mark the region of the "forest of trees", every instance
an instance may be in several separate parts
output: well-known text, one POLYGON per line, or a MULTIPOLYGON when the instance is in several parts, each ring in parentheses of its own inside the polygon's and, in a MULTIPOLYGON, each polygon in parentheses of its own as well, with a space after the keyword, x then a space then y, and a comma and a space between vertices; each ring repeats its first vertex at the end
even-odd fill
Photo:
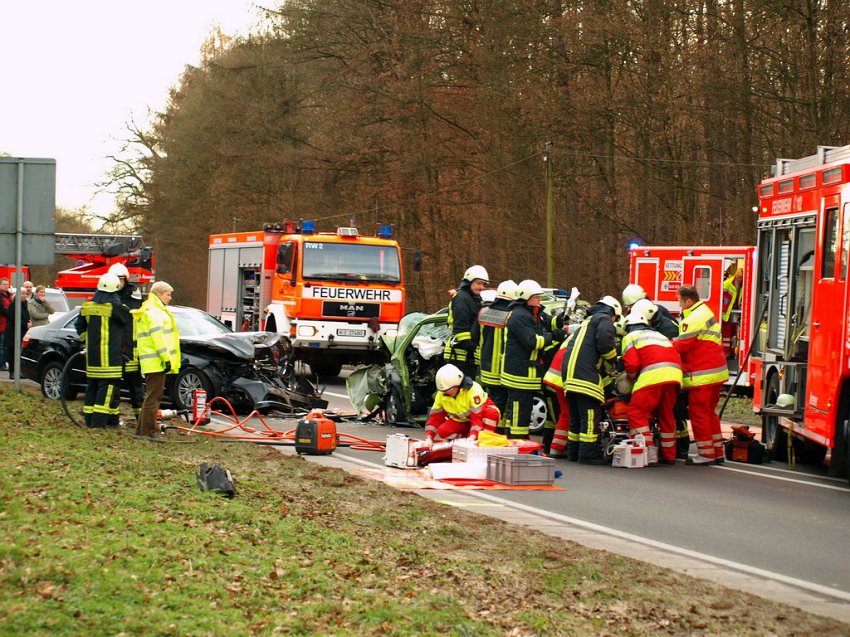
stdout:
POLYGON ((555 285, 580 287, 586 299, 619 291, 627 281, 628 244, 746 244, 755 240, 755 186, 778 158, 812 154, 818 145, 850 144, 850 58, 848 54, 850 3, 845 0, 289 0, 266 13, 261 30, 243 38, 210 37, 200 67, 188 67, 150 131, 131 126, 126 154, 117 158, 112 177, 122 196, 116 219, 139 231, 157 248, 158 276, 176 286, 175 302, 205 307, 207 238, 211 233, 254 229, 285 218, 317 219, 320 231, 353 221, 364 231, 391 222, 404 248, 411 308, 434 310, 446 304, 447 293, 470 263, 487 266, 494 284, 503 279, 546 278, 544 144, 551 139, 555 211, 555 285), (409 266, 414 248, 424 254, 423 272, 414 274, 409 266))

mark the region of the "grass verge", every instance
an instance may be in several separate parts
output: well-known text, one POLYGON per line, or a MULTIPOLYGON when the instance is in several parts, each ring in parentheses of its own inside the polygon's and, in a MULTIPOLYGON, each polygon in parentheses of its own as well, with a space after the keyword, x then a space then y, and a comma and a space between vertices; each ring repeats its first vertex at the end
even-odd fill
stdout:
POLYGON ((0 523, 4 541, 0 547, 0 633, 7 635, 245 635, 254 634, 423 635, 654 634, 847 635, 848 626, 654 567, 445 506, 336 470, 326 469, 266 447, 201 440, 195 444, 152 444, 133 438, 128 431, 81 430, 71 426, 58 405, 31 391, 18 392, 0 387, 0 469, 4 478, 0 523), (199 491, 194 480, 199 462, 220 462, 234 473, 239 494, 232 500, 199 491))

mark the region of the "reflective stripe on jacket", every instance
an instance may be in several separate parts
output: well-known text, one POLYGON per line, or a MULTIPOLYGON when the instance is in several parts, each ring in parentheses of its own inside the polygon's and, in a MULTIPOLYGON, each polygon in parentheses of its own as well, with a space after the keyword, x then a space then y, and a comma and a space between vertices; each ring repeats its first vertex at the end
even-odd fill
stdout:
POLYGON ((602 402, 604 398, 604 383, 600 372, 605 361, 615 361, 617 356, 615 343, 616 331, 611 316, 604 311, 597 311, 586 319, 568 342, 564 357, 562 373, 565 392, 584 394, 602 402))
POLYGON ((129 317, 114 294, 97 291, 92 300, 84 302, 75 323, 75 328, 80 335, 85 334, 86 350, 86 373, 88 378, 121 378, 123 371, 122 345, 124 325, 129 322, 129 317))
POLYGON ((446 362, 456 361, 461 362, 466 362, 471 354, 476 355, 477 341, 473 336, 473 327, 476 323, 481 304, 479 296, 472 293, 469 283, 464 282, 457 290, 449 305, 447 324, 452 334, 451 338, 445 343, 444 356, 446 362))
POLYGON ((141 371, 144 375, 161 372, 165 369, 165 363, 169 362, 171 366, 169 373, 174 374, 179 372, 181 360, 179 336, 173 316, 155 294, 150 293, 147 299, 138 310, 134 310, 133 314, 137 322, 136 329, 136 337, 141 371))
POLYGON ((697 387, 725 382, 729 377, 727 364, 722 345, 722 339, 720 326, 713 313, 701 300, 690 308, 683 311, 680 335, 672 343, 681 356, 683 373, 683 388, 697 387))
POLYGON ((633 392, 645 387, 667 384, 681 385, 682 381, 681 359, 670 340, 665 336, 648 327, 638 327, 630 330, 623 339, 621 345, 624 368, 629 378, 636 379, 632 388, 633 392))
POLYGON ((480 335, 479 349, 480 355, 480 371, 481 379, 484 384, 496 386, 501 385, 501 369, 505 346, 504 335, 504 330, 510 315, 510 300, 497 297, 493 303, 488 306, 481 308, 477 318, 480 335))
POLYGON ((436 435, 436 427, 447 418, 460 422, 469 422, 474 426, 482 427, 481 416, 486 404, 491 402, 486 392, 478 383, 473 381, 469 387, 462 387, 456 396, 452 397, 438 391, 429 413, 429 417, 426 426, 426 435, 430 430, 436 435))
POLYGON ((532 391, 540 390, 544 370, 540 359, 543 349, 552 342, 552 335, 544 327, 540 314, 523 301, 516 301, 511 306, 512 310, 505 329, 505 349, 501 371, 501 384, 509 388, 532 391))
POLYGON ((731 314, 737 303, 740 290, 734 283, 734 275, 727 278, 723 284, 722 309, 722 321, 727 322, 731 319, 731 314))

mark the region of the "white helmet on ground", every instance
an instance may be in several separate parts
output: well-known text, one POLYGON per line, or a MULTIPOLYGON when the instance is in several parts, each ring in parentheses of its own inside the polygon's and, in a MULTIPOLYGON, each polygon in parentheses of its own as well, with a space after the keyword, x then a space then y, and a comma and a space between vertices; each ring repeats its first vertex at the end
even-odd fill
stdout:
POLYGON ((618 315, 614 322, 615 331, 618 336, 625 336, 626 332, 626 318, 621 315, 618 315))
POLYGON ((517 283, 512 280, 505 280, 498 285, 496 292, 497 296, 505 299, 512 300, 517 297, 518 286, 517 283))
POLYGON ((452 364, 446 364, 439 369, 435 376, 435 380, 437 389, 442 392, 446 391, 454 387, 460 386, 463 382, 464 374, 459 368, 452 364))
POLYGON ((478 265, 474 265, 469 267, 464 274, 463 279, 472 283, 475 280, 481 280, 486 283, 489 282, 489 276, 486 269, 482 266, 478 265))
POLYGON ((114 263, 109 267, 108 272, 117 276, 127 278, 129 277, 129 270, 124 264, 120 263, 114 263))
POLYGON ((641 299, 645 299, 647 295, 644 289, 639 284, 629 284, 623 289, 622 296, 622 300, 624 305, 628 306, 632 305, 641 299))
POLYGON ((538 282, 530 279, 527 279, 520 282, 517 287, 517 297, 515 298, 526 300, 526 301, 535 296, 544 295, 544 291, 538 282))
POLYGON ((648 321, 645 315, 637 310, 633 310, 625 319, 626 325, 649 325, 648 321))
POLYGON ((638 312, 645 317, 647 324, 651 322, 658 310, 658 307, 648 299, 639 299, 632 307, 632 313, 638 312))
POLYGON ((610 295, 606 295, 599 300, 598 303, 611 307, 615 312, 617 316, 622 316, 622 307, 620 303, 617 299, 610 295))
POLYGON ((97 284, 97 290, 111 293, 117 291, 120 287, 120 281, 118 276, 112 273, 107 272, 100 277, 97 284))

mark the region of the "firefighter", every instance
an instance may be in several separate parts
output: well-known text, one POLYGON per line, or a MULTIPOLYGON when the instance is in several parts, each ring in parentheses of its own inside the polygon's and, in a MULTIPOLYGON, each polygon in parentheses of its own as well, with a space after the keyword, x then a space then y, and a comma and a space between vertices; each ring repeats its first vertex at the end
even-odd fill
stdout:
POLYGON ((682 380, 682 372, 680 356, 669 339, 651 327, 646 317, 638 311, 634 311, 626 317, 627 332, 621 343, 622 362, 628 380, 633 383, 628 408, 629 430, 630 438, 642 433, 648 444, 653 444, 653 437, 650 427, 650 418, 656 414, 660 429, 660 447, 659 462, 663 464, 675 464, 676 453, 674 407, 682 380))
POLYGON ((119 422, 119 402, 123 360, 122 346, 125 326, 131 322, 130 314, 122 305, 117 294, 120 284, 117 276, 106 272, 98 280, 96 292, 90 301, 84 302, 79 315, 75 322, 75 330, 84 338, 86 346, 86 370, 88 382, 85 395, 83 413, 86 426, 91 427, 117 426, 119 422))
POLYGON ((551 361, 542 381, 543 391, 554 397, 554 401, 546 401, 557 404, 557 416, 553 415, 554 425, 550 436, 545 430, 542 450, 547 455, 557 458, 565 458, 568 441, 569 423, 569 408, 564 391, 564 383, 562 375, 563 360, 567 345, 572 337, 572 335, 563 341, 551 361))
POLYGON ((504 414, 507 401, 507 388, 501 384, 501 369, 504 352, 504 329, 510 314, 509 306, 516 299, 517 285, 513 280, 506 280, 499 284, 496 291, 496 298, 491 304, 482 308, 478 315, 478 321, 481 383, 502 414, 504 414))
POLYGON ((622 314, 620 302, 611 296, 606 296, 589 308, 587 317, 567 345, 563 362, 562 375, 570 416, 570 430, 568 435, 567 460, 600 465, 603 461, 603 454, 596 425, 598 412, 604 400, 604 383, 600 370, 616 361, 616 336, 614 323, 622 314))
POLYGON ((509 437, 525 439, 529 438, 529 426, 533 404, 534 396, 541 391, 542 378, 545 370, 541 358, 544 349, 553 342, 553 336, 545 324, 548 317, 541 310, 540 303, 543 289, 537 282, 529 279, 518 283, 517 298, 511 306, 511 313, 505 328, 505 349, 501 371, 502 384, 508 388, 507 422, 509 437))
POLYGON ((740 306, 741 289, 743 278, 743 269, 734 265, 735 271, 725 279, 723 284, 721 325, 722 339, 722 344, 726 358, 735 358, 735 345, 737 340, 738 326, 736 322, 732 320, 732 312, 740 306))
MULTIPOLYGON (((138 358, 138 353, 135 336, 135 321, 131 321, 125 327, 124 333, 123 350, 124 357, 123 386, 127 390, 137 427, 144 398, 144 386, 138 358)), ((143 301, 142 297, 136 286, 129 281, 129 271, 123 263, 113 263, 108 271, 118 277, 120 283, 117 294, 122 304, 128 312, 139 309, 143 301)))
POLYGON ((479 265, 473 265, 467 269, 459 286, 449 305, 449 309, 447 323, 452 335, 446 343, 444 353, 444 361, 453 363, 472 379, 476 376, 476 356, 478 343, 474 340, 473 331, 482 303, 480 295, 489 282, 489 276, 485 268, 479 265))
MULTIPOLYGON (((649 299, 641 286, 634 284, 629 284, 623 291, 624 304, 641 313, 646 317, 651 327, 665 336, 672 341, 679 335, 679 325, 665 307, 654 303, 649 299), (626 303, 626 301, 633 301, 633 303, 626 303)), ((690 443, 688 428, 688 414, 687 393, 680 390, 674 409, 674 415, 676 423, 676 453, 678 458, 687 460, 690 443)))
POLYGON ((497 406, 480 385, 464 374, 461 369, 452 364, 447 364, 438 369, 435 377, 437 392, 426 425, 426 446, 430 448, 436 437, 445 440, 468 437, 476 439, 482 430, 494 431, 500 419, 500 413, 497 406))
POLYGON ((181 361, 179 335, 173 315, 168 311, 167 306, 171 300, 173 289, 169 284, 163 281, 157 281, 152 287, 148 297, 139 309, 133 311, 140 367, 145 379, 146 392, 138 424, 137 435, 156 440, 156 418, 164 388, 166 375, 179 373, 181 361))
POLYGON ((722 349, 720 327, 712 311, 701 300, 695 287, 691 285, 680 286, 677 292, 683 315, 680 335, 672 343, 681 356, 683 373, 683 389, 688 391, 689 412, 697 448, 697 455, 688 459, 687 464, 708 464, 714 462, 721 465, 724 461, 722 436, 719 417, 716 412, 722 385, 729 377, 725 356, 722 349))

